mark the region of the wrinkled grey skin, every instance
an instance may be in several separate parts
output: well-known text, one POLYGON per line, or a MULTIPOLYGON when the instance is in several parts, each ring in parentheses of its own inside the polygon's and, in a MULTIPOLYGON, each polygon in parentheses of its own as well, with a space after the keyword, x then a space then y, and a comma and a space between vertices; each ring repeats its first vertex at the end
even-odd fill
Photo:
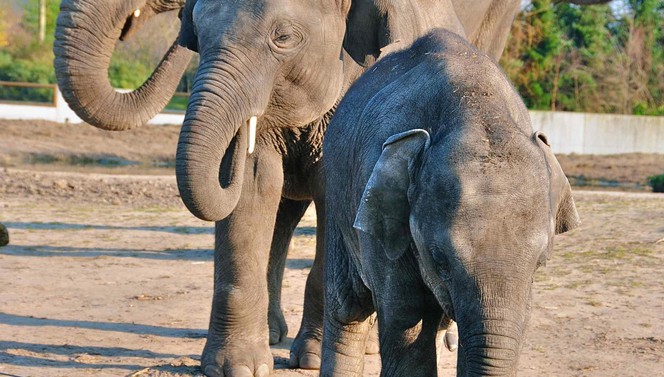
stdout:
MULTIPOLYGON (((384 52, 406 45, 432 27, 446 27, 468 37, 476 45, 498 59, 521 1, 409 0, 328 0, 317 2, 274 0, 229 1, 189 0, 184 11, 179 43, 201 53, 201 62, 180 139, 177 156, 178 185, 185 204, 197 217, 216 221, 215 286, 208 341, 201 362, 208 375, 262 375, 271 369, 272 360, 267 343, 281 342, 288 330, 280 307, 281 283, 288 245, 298 221, 312 200, 318 203, 317 237, 324 236, 324 210, 319 167, 322 156, 322 137, 335 104, 352 82, 384 52), (247 156, 247 119, 259 115, 256 151, 247 156)), ((118 36, 127 37, 141 25, 141 17, 181 6, 182 0, 110 0, 64 0, 56 34, 56 74, 70 105, 88 122, 103 129, 122 130, 140 125, 164 107, 190 57, 176 43, 150 80, 131 94, 117 94, 107 83, 108 62, 118 36), (143 10, 138 20, 132 15, 139 6, 143 10)), ((300 330, 292 346, 291 366, 318 368, 322 333, 322 242, 317 242, 317 255, 307 283, 304 314, 300 330)))
MULTIPOLYGON (((310 3, 304 8, 283 0, 217 2, 201 0, 187 2, 182 19, 181 43, 200 53, 201 60, 178 146, 176 171, 181 195, 186 206, 199 218, 216 221, 215 286, 208 338, 201 361, 204 372, 209 376, 264 375, 273 367, 268 342, 279 342, 287 332, 279 302, 286 250, 294 229, 311 200, 317 202, 317 254, 306 285, 304 313, 300 329, 291 349, 291 367, 319 368, 323 313, 322 266, 322 241, 325 214, 319 172, 323 135, 331 109, 345 90, 380 54, 380 49, 393 40, 406 41, 435 26, 447 26, 462 32, 459 21, 448 2, 431 2, 431 6, 440 7, 440 19, 426 19, 407 28, 405 21, 392 17, 384 24, 373 2, 333 1, 310 3), (258 116, 258 131, 255 153, 247 154, 247 122, 251 116, 258 116), (391 32, 391 25, 400 30, 391 32)), ((406 15, 419 8, 416 3, 401 4, 386 2, 380 6, 404 9, 406 15)), ((473 26, 479 28, 483 23, 475 22, 473 26)))
POLYGON ((551 253, 553 236, 577 227, 578 217, 566 177, 542 134, 533 132, 527 110, 518 94, 492 59, 476 49, 458 35, 439 29, 417 41, 410 49, 386 56, 354 84, 341 102, 327 130, 325 141, 326 220, 325 313, 322 376, 362 376, 364 340, 377 312, 383 376, 436 376, 436 331, 441 321, 456 320, 459 330, 458 376, 514 376, 530 309, 533 274, 551 253))

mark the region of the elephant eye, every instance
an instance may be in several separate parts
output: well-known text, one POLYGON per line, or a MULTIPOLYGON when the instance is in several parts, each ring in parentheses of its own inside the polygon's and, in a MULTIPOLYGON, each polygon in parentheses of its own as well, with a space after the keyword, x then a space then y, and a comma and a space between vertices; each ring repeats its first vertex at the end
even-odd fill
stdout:
POLYGON ((436 264, 443 280, 450 280, 450 266, 448 258, 440 248, 436 246, 431 246, 430 250, 433 260, 436 264))
POLYGON ((275 27, 271 37, 271 41, 274 46, 279 49, 291 49, 297 46, 301 42, 303 38, 301 32, 291 23, 281 23, 275 27))

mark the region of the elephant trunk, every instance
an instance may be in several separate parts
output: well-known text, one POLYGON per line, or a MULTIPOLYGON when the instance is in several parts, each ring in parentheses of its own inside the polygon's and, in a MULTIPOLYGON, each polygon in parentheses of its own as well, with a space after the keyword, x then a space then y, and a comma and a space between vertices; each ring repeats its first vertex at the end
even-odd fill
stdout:
POLYGON ((483 376, 491 376, 512 377, 516 375, 518 360, 527 323, 529 308, 529 300, 527 296, 496 299, 489 299, 485 298, 481 304, 472 309, 472 313, 468 312, 457 317, 459 333, 459 354, 457 362, 458 376, 470 377, 483 376))
MULTIPOLYGON (((101 129, 119 131, 139 126, 147 122, 164 108, 172 96, 191 58, 193 53, 175 42, 168 51, 149 79, 136 90, 126 93, 119 93, 112 87, 108 78, 108 70, 115 45, 122 32, 124 38, 128 32, 127 26, 132 18, 148 17, 156 12, 173 9, 181 5, 179 1, 165 2, 172 5, 160 4, 146 4, 146 0, 109 0, 105 1, 85 0, 63 0, 57 21, 53 51, 55 55, 54 63, 58 84, 65 99, 76 113, 83 120, 101 129), (141 14, 140 9, 146 10, 141 14)), ((133 30, 140 23, 136 21, 133 30)))
POLYGON ((209 221, 219 221, 228 216, 234 209, 238 202, 242 188, 246 158, 251 142, 249 136, 255 137, 255 128, 247 126, 254 117, 261 114, 252 113, 250 102, 244 95, 243 86, 231 78, 240 76, 229 74, 227 66, 218 62, 208 63, 202 62, 198 71, 179 140, 176 157, 176 175, 180 194, 184 203, 193 215, 201 219, 209 221))
POLYGON ((512 377, 516 375, 520 343, 518 340, 521 335, 516 337, 502 333, 483 333, 478 335, 462 336, 460 347, 460 353, 458 363, 459 376, 469 377, 484 376, 491 376, 512 377))

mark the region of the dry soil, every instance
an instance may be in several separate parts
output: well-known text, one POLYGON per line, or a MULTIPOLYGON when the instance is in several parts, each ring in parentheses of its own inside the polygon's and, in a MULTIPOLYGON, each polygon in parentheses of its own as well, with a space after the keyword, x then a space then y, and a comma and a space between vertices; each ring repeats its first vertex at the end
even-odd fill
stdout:
MULTIPOLYGON (((171 168, 179 127, 147 127, 123 133, 108 133, 83 125, 1 121, 0 128, 0 196, 0 221, 10 230, 10 245, 0 249, 0 376, 199 376, 198 358, 203 346, 210 307, 212 283, 212 225, 195 219, 181 204, 171 168)), ((551 261, 535 275, 532 316, 520 362, 520 376, 590 376, 595 377, 664 376, 664 194, 647 193, 643 184, 647 176, 664 171, 664 155, 626 155, 605 157, 559 156, 566 171, 601 181, 619 180, 642 192, 618 192, 575 190, 575 199, 583 222, 580 228, 558 237, 551 261)), ((288 341, 273 347, 277 376, 316 375, 315 371, 287 370, 288 349, 299 325, 305 279, 312 264, 316 215, 310 208, 298 228, 285 273, 283 303, 290 331, 288 341)), ((455 354, 447 352, 441 356, 440 376, 454 376, 455 354)), ((366 375, 379 374, 379 356, 366 357, 366 375)))

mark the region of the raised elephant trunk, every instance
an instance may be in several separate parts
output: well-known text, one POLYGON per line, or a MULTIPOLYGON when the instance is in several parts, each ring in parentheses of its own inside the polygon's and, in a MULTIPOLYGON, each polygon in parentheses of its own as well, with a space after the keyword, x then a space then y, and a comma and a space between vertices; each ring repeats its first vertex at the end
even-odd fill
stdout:
POLYGON ((252 114, 249 101, 244 99, 242 88, 240 84, 223 79, 225 68, 215 64, 201 63, 195 82, 179 140, 176 157, 176 173, 179 191, 183 201, 192 214, 203 220, 218 221, 228 216, 236 207, 241 193, 247 154, 253 152, 256 132, 256 114, 252 114))
POLYGON ((103 1, 87 0, 62 0, 56 27, 54 49, 55 58, 54 63, 58 83, 65 99, 76 113, 83 120, 101 129, 119 131, 139 126, 147 122, 164 108, 172 96, 192 56, 192 52, 174 43, 148 80, 136 90, 126 93, 117 92, 111 85, 108 76, 108 70, 115 44, 120 36, 126 37, 142 25, 141 17, 145 19, 158 12, 175 9, 182 6, 182 1, 110 0, 103 1))

